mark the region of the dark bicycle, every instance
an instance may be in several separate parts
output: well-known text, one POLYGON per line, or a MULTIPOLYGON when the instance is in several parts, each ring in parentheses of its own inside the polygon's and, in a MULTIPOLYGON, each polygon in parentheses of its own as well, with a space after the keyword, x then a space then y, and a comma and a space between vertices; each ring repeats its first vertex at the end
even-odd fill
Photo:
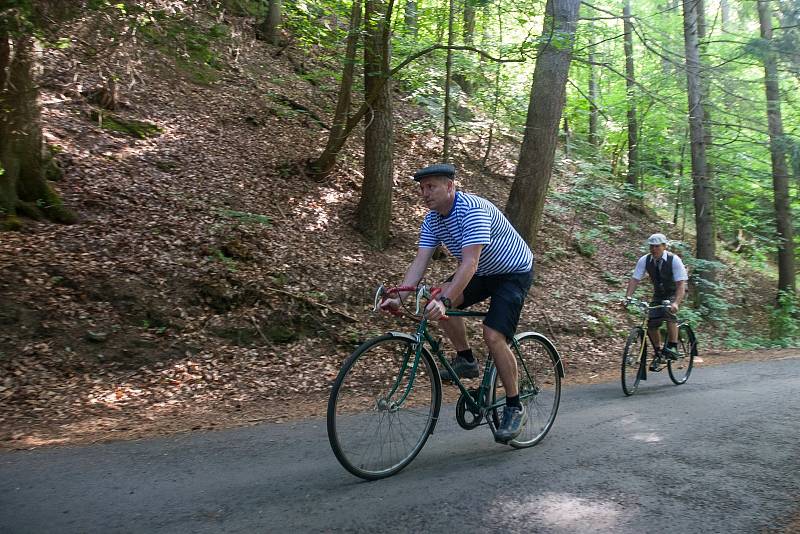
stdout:
MULTIPOLYGON (((664 301, 659 305, 651 306, 647 301, 631 301, 630 305, 637 307, 642 313, 643 317, 641 324, 631 329, 624 348, 621 369, 621 378, 622 388, 626 396, 631 396, 636 392, 641 380, 647 380, 648 360, 648 345, 653 353, 651 363, 654 371, 660 371, 667 367, 670 378, 675 385, 685 384, 692 372, 694 360, 698 353, 696 337, 690 325, 684 321, 678 321, 678 337, 677 358, 664 360, 660 356, 663 346, 658 351, 654 350, 646 332, 649 310, 669 307, 671 301, 664 301)), ((663 335, 665 346, 668 337, 663 335)))
MULTIPOLYGON (((435 340, 428 331, 428 319, 420 313, 421 305, 438 294, 439 288, 431 290, 423 286, 417 292, 416 315, 420 318, 415 334, 390 332, 362 343, 345 361, 332 388, 327 410, 327 427, 330 444, 337 459, 352 474, 368 480, 380 479, 396 474, 414 459, 433 432, 439 416, 442 398, 442 382, 433 356, 452 376, 456 376, 443 351, 441 338, 435 340)), ((530 447, 540 442, 552 427, 559 407, 563 366, 557 350, 545 336, 535 332, 521 332, 509 342, 517 361, 520 400, 528 412, 528 420, 519 436, 507 444, 517 448, 530 447)), ((456 420, 461 427, 468 430, 487 424, 494 435, 500 424, 500 414, 505 404, 505 393, 491 356, 486 358, 483 378, 478 388, 467 388, 458 378, 453 382, 462 391, 456 405, 456 420)), ((375 296, 375 311, 386 296, 417 290, 414 286, 385 289, 381 286, 375 296)), ((449 316, 484 317, 485 312, 446 310, 449 316)))

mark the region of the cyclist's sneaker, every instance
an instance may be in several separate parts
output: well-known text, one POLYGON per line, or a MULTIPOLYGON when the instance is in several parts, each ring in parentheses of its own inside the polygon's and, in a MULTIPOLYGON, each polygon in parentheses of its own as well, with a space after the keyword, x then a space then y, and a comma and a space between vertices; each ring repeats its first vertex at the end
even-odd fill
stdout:
POLYGON ((501 423, 495 435, 495 440, 505 444, 518 437, 527 421, 528 417, 526 410, 522 407, 513 407, 505 406, 503 410, 502 419, 501 423))
POLYGON ((675 348, 665 347, 661 352, 662 357, 667 360, 677 360, 679 357, 679 355, 675 348))
MULTIPOLYGON (((479 375, 479 368, 477 360, 473 359, 471 362, 460 356, 456 356, 449 362, 456 374, 458 378, 477 378, 479 375)), ((439 371, 441 379, 445 381, 454 381, 447 369, 443 369, 439 371)))

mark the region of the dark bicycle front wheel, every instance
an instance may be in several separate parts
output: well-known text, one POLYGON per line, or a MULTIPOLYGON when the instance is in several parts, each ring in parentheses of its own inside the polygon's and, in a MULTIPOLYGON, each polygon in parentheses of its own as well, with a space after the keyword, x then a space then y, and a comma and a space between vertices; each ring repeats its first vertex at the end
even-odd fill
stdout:
MULTIPOLYGON (((562 368, 560 357, 551 342, 544 336, 535 332, 526 332, 514 336, 520 350, 512 349, 517 361, 519 394, 521 403, 527 412, 528 418, 519 436, 507 444, 515 448, 524 448, 534 446, 542 440, 553 426, 560 403, 562 368)), ((497 368, 492 366, 492 392, 490 397, 495 401, 505 396, 505 391, 498 375, 497 368)), ((496 434, 500 419, 500 408, 492 410, 487 418, 492 431, 496 434)))
POLYGON ((678 330, 678 359, 668 361, 668 368, 669 375, 674 384, 679 385, 684 384, 688 379, 692 371, 693 367, 694 358, 697 352, 695 335, 691 328, 688 324, 680 324, 678 330))
POLYGON ((336 457, 345 469, 357 476, 369 480, 384 478, 395 474, 408 465, 421 450, 433 429, 441 404, 441 387, 437 369, 428 351, 423 348, 415 369, 417 342, 409 336, 394 334, 387 334, 365 342, 346 360, 332 388, 327 411, 327 426, 329 441, 336 457))
POLYGON ((638 388, 641 379, 642 369, 645 363, 646 337, 645 339, 644 330, 640 327, 636 327, 631 329, 624 348, 621 366, 621 383, 623 391, 627 397, 634 394, 638 388))

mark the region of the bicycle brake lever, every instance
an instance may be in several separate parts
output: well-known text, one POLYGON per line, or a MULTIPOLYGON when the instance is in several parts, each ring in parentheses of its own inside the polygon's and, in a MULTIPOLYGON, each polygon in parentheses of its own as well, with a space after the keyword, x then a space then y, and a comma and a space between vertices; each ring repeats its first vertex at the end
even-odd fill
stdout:
POLYGON ((378 288, 375 295, 374 300, 373 312, 378 312, 379 310, 379 305, 382 297, 385 291, 385 287, 382 283, 378 288))
POLYGON ((416 305, 415 314, 418 315, 420 314, 420 303, 421 299, 429 295, 427 286, 423 285, 418 288, 416 296, 416 305))

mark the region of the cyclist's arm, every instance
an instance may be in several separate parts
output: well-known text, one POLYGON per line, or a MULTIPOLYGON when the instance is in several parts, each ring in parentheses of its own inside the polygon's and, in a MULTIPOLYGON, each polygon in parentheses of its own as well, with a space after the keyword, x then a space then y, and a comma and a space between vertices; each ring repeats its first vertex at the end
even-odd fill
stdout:
POLYGON ((480 256, 483 246, 481 243, 474 245, 469 245, 462 248, 462 258, 454 275, 453 278, 442 297, 446 297, 454 301, 461 295, 477 270, 480 256))
POLYGON ((640 281, 635 278, 631 277, 629 280, 625 296, 626 299, 632 297, 640 281))
POLYGON ((676 290, 675 301, 672 303, 677 307, 675 308, 679 307, 686 294, 686 280, 680 280, 676 282, 676 290))
MULTIPOLYGON (((409 267, 405 275, 402 285, 407 286, 416 286, 422 279, 424 275, 436 249, 432 248, 419 247, 415 258, 409 267)), ((400 297, 403 298, 410 292, 403 292, 400 297)))

